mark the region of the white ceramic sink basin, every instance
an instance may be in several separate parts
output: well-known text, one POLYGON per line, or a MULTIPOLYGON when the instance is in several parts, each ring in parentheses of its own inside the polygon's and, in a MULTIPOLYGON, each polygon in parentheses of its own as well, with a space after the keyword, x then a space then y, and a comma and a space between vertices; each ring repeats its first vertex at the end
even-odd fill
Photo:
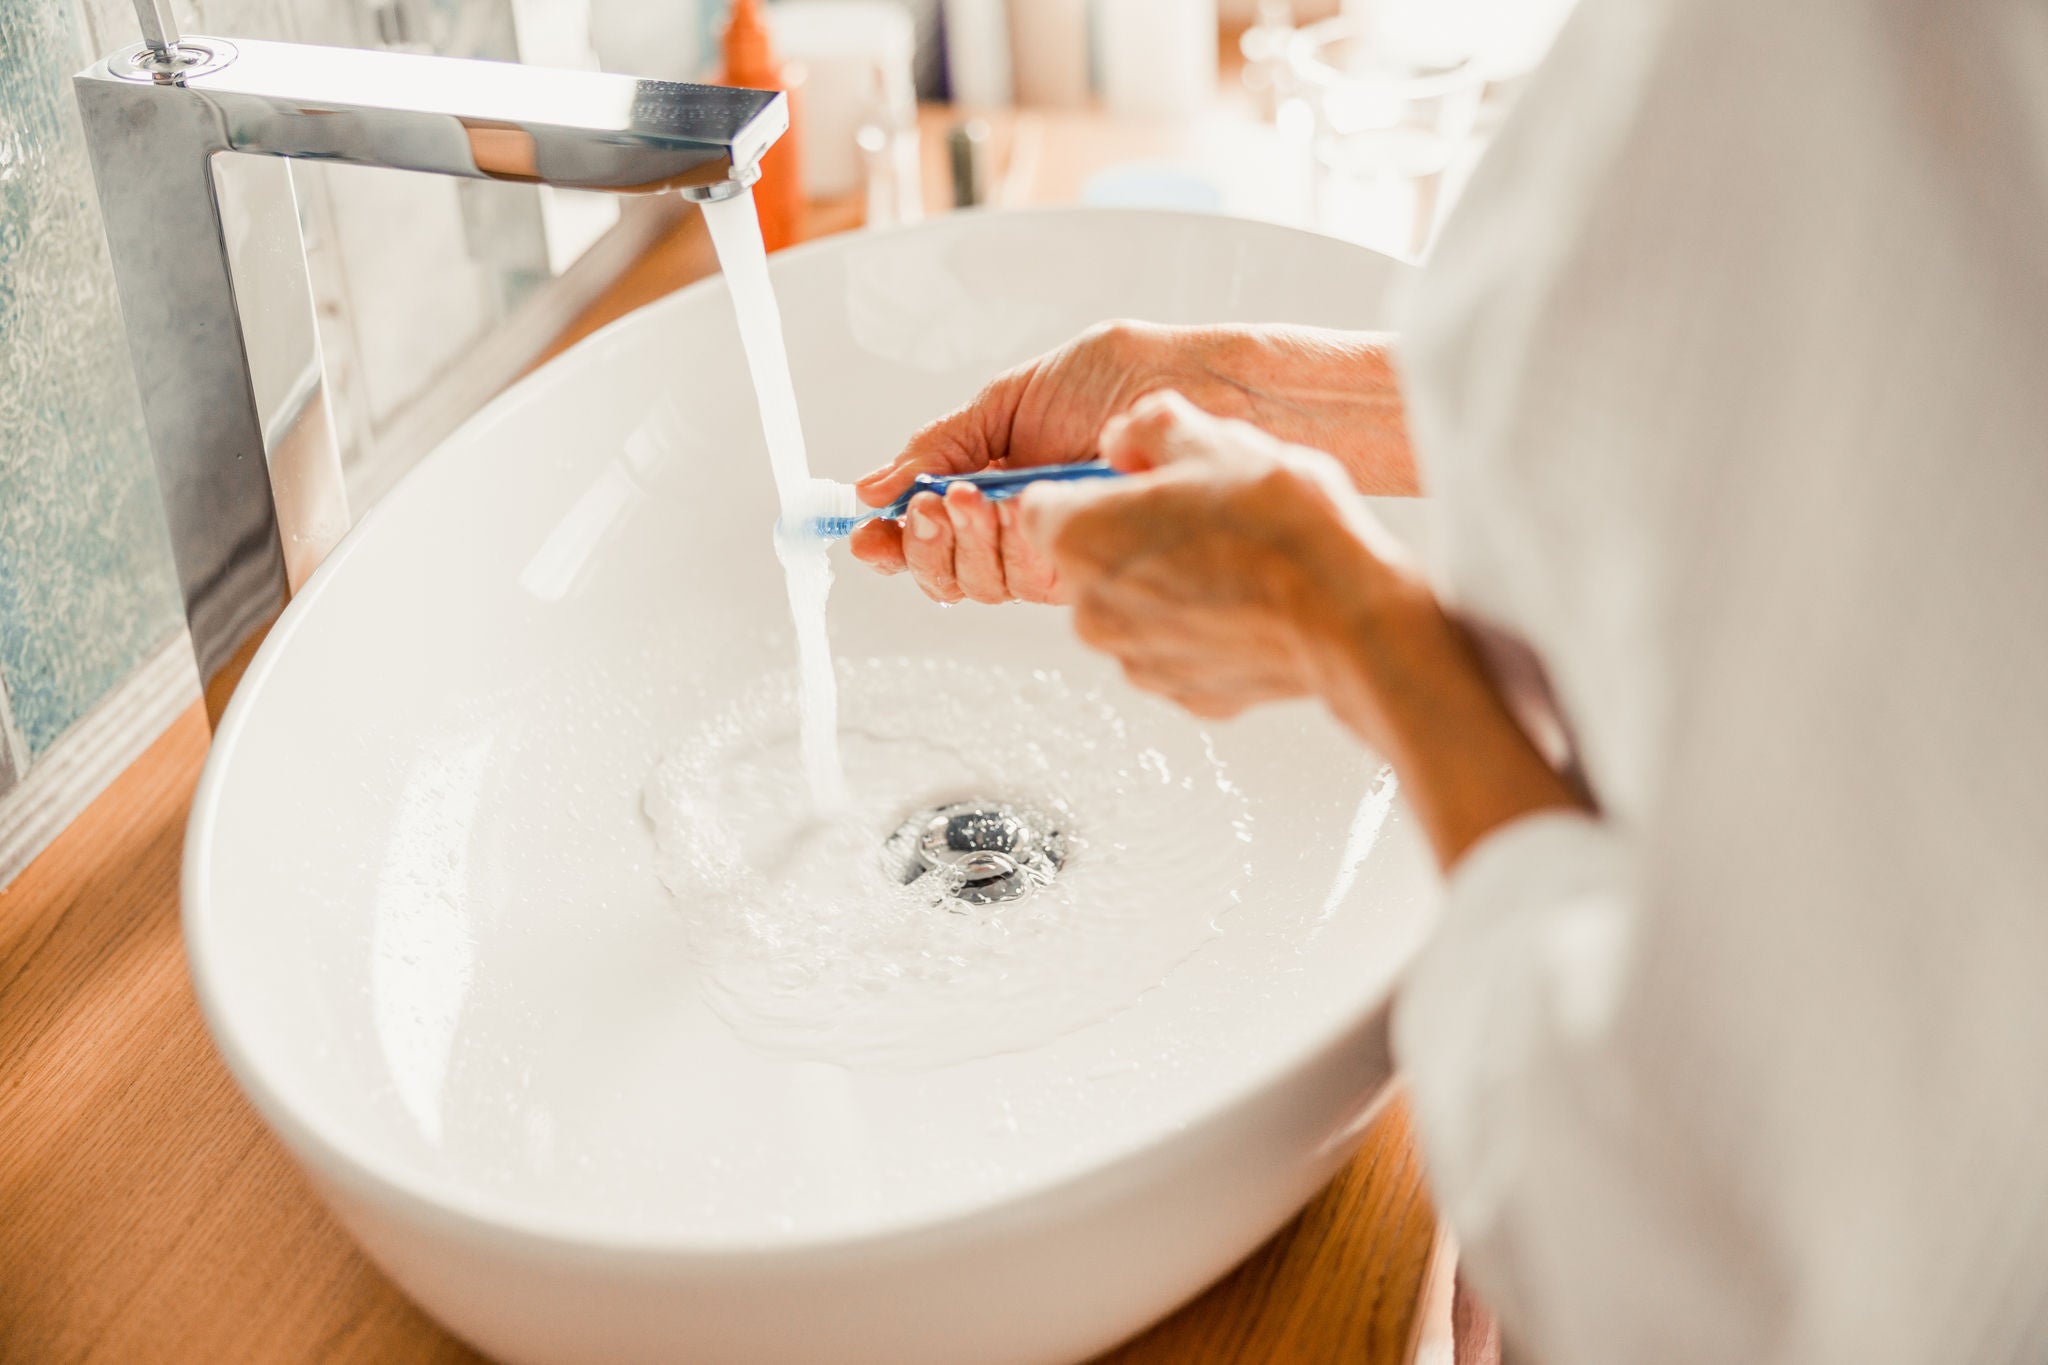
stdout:
MULTIPOLYGON (((707 908, 680 904, 660 879, 644 794, 659 760, 720 708, 773 701, 791 663, 791 628, 770 535, 775 503, 726 291, 713 280, 629 317, 526 380, 467 425, 370 514, 291 607, 244 680, 214 747, 190 826, 183 913, 191 965, 208 1022, 236 1077, 370 1255, 431 1313, 489 1354, 515 1362, 1051 1362, 1081 1359, 1141 1329, 1217 1277, 1278 1226, 1345 1162, 1388 1075, 1370 1023, 1426 924, 1435 884, 1418 837, 1368 757, 1311 708, 1281 708, 1207 729, 1127 690, 1049 608, 936 608, 899 582, 843 567, 831 619, 850 704, 917 713, 904 678, 922 667, 956 713, 1017 716, 1035 686, 1108 737, 1088 751, 1049 729, 1046 784, 1075 773, 1074 896, 1163 838, 1220 869, 1174 906, 1150 906, 1145 879, 1105 880, 1099 920, 1157 909, 1184 941, 1118 948, 1092 1007, 1072 1011, 1059 991, 903 997, 886 974, 776 1033, 707 962, 707 908), (877 1051, 870 1007, 921 1023, 877 1051), (1245 820, 1242 849, 1217 825, 1219 801, 1245 820)), ((1393 265, 1348 244, 1217 217, 1061 212, 950 217, 898 234, 841 238, 781 256, 774 268, 817 472, 851 477, 1002 368, 1107 317, 1379 325, 1393 265)))

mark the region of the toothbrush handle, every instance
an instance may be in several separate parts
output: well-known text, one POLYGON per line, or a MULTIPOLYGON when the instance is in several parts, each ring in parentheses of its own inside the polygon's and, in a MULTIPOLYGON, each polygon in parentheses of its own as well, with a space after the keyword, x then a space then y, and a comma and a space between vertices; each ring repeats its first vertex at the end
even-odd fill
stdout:
POLYGON ((1116 476, 1119 472, 1101 461, 999 470, 986 470, 972 474, 945 476, 920 475, 901 503, 906 511, 910 499, 925 491, 942 494, 954 484, 975 485, 990 501, 1000 501, 1016 496, 1033 483, 1074 481, 1116 476))

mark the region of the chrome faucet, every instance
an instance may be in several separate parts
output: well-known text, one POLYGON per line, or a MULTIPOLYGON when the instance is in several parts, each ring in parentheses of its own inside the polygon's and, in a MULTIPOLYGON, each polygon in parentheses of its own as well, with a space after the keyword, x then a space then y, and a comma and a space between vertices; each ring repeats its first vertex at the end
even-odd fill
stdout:
POLYGON ((388 52, 180 35, 165 0, 134 0, 146 40, 105 58, 74 78, 122 308, 209 716, 215 722, 248 656, 288 596, 286 557, 269 458, 287 434, 263 425, 211 165, 216 152, 311 159, 460 176, 632 193, 674 189, 699 202, 734 196, 758 178, 760 157, 788 127, 787 97, 777 93, 388 52))

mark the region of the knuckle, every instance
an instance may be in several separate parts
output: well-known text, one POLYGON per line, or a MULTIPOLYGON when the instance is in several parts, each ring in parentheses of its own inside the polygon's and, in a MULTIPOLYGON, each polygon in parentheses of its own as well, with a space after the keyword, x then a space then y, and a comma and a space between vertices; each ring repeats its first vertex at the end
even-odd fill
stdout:
POLYGON ((1133 415, 1145 420, 1156 422, 1177 416, 1178 404, 1182 401, 1177 393, 1166 389, 1155 389, 1141 396, 1132 407, 1133 415))
POLYGON ((1161 444, 1181 428, 1185 419, 1177 395, 1156 391, 1140 399, 1131 410, 1127 436, 1149 446, 1161 444))
POLYGON ((1113 355, 1127 354, 1134 348, 1138 338, 1138 324, 1126 319, 1111 319, 1096 324, 1085 331, 1079 339, 1080 344, 1089 349, 1113 355))

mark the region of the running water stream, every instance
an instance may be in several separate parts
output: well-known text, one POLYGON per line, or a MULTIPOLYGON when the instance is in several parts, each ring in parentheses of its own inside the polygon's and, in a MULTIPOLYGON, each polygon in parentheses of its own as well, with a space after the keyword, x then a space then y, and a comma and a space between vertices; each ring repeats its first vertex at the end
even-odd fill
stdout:
POLYGON ((826 541, 791 529, 800 524, 812 478, 777 304, 768 272, 765 248, 751 189, 729 198, 704 204, 704 215, 734 305, 740 336, 755 389, 781 513, 775 548, 784 569, 798 650, 801 751, 815 809, 823 816, 843 809, 850 799, 838 741, 838 697, 827 623, 827 609, 833 578, 826 541))

